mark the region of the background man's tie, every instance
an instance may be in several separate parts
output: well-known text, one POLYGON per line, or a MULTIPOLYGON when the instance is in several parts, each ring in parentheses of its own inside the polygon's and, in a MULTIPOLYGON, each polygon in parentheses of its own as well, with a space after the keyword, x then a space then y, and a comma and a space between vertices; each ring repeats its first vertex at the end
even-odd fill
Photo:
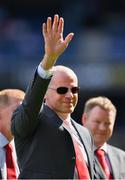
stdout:
POLYGON ((112 175, 110 171, 109 167, 106 161, 105 154, 104 150, 100 149, 97 149, 96 152, 96 154, 101 165, 104 171, 107 178, 108 179, 112 179, 112 175))
POLYGON ((3 148, 5 148, 6 154, 6 159, 7 173, 7 179, 16 180, 17 179, 16 174, 16 169, 14 160, 12 154, 12 146, 9 144, 8 144, 3 148))
MULTIPOLYGON (((90 177, 87 165, 83 156, 83 153, 82 152, 79 144, 75 137, 71 134, 73 133, 70 133, 73 141, 75 151, 76 157, 76 167, 78 175, 78 178, 81 179, 87 180, 91 178, 90 177)), ((65 121, 66 125, 72 130, 73 127, 72 126, 69 122, 65 121)), ((73 130, 74 132, 74 129, 73 130)))

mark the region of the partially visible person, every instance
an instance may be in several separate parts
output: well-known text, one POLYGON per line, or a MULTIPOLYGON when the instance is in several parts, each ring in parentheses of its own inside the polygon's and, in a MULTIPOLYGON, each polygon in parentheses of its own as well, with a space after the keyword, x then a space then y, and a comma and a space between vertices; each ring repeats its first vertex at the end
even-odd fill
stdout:
MULTIPOLYGON (((19 174, 19 170, 16 157, 16 153, 15 148, 13 136, 11 132, 11 120, 13 111, 19 106, 23 99, 25 94, 22 90, 16 89, 5 89, 0 91, 0 170, 1 178, 4 180, 10 179, 12 180, 17 179, 17 178, 19 174), (7 162, 6 159, 7 161, 6 148, 8 147, 12 147, 13 151, 12 154, 14 161, 15 168, 16 172, 12 174, 11 172, 11 176, 10 178, 8 171, 10 167, 11 169, 10 165, 8 168, 7 162)), ((11 161, 10 158, 9 161, 11 161)))
POLYGON ((45 44, 45 53, 35 73, 34 77, 27 90, 25 98, 21 105, 16 110, 13 115, 12 122, 12 131, 15 138, 16 149, 20 167, 20 179, 71 179, 75 178, 82 179, 93 179, 94 174, 93 171, 93 163, 94 155, 92 150, 93 146, 93 142, 90 134, 88 130, 77 123, 71 118, 71 113, 73 112, 78 100, 78 93, 79 91, 77 75, 69 68, 62 65, 53 66, 59 57, 64 51, 72 39, 73 37, 73 33, 68 34, 64 40, 63 37, 64 19, 55 14, 53 22, 51 17, 47 17, 47 22, 43 24, 43 33, 45 44), (78 149, 81 155, 78 153, 78 149), (81 159, 79 161, 79 155, 81 159))
POLYGON ((2 179, 1 168, 0 170, 0 179, 2 179))
MULTIPOLYGON (((125 179, 125 151, 122 150, 118 148, 108 144, 108 140, 111 138, 116 118, 116 114, 117 112, 116 108, 111 101, 111 100, 106 97, 98 96, 100 97, 94 97, 87 100, 85 104, 83 113, 82 118, 82 122, 83 126, 88 128, 91 132, 93 136, 95 147, 96 167, 97 172, 100 173, 100 179, 107 179, 107 175, 111 179, 125 179), (109 173, 107 172, 108 170, 102 174, 100 170, 99 171, 100 167, 102 170, 103 166, 99 163, 98 155, 100 158, 100 153, 105 155, 104 156, 105 166, 107 166, 103 169, 107 168, 109 169, 109 173)), ((101 162, 103 161, 102 159, 101 162)))

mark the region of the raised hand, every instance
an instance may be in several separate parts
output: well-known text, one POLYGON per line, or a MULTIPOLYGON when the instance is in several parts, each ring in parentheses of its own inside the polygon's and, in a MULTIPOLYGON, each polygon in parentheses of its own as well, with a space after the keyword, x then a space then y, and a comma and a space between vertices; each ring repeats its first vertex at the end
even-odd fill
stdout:
POLYGON ((64 40, 63 36, 64 20, 61 16, 60 19, 58 15, 56 15, 55 14, 54 19, 52 23, 52 18, 50 17, 47 18, 47 22, 45 23, 43 23, 43 33, 45 44, 45 53, 42 64, 43 68, 48 69, 50 69, 55 63, 58 58, 64 51, 68 45, 69 43, 72 39, 74 34, 73 33, 69 33, 65 38, 64 40))

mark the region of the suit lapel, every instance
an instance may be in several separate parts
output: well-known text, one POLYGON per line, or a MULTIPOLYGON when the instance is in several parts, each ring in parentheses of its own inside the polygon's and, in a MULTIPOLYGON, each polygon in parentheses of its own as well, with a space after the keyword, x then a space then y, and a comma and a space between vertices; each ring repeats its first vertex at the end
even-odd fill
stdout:
POLYGON ((119 170, 118 169, 119 165, 117 159, 115 158, 116 156, 116 154, 114 154, 111 147, 110 146, 109 144, 108 147, 108 154, 110 162, 112 167, 113 175, 114 179, 118 177, 119 177, 119 170))
POLYGON ((76 130, 83 145, 87 156, 88 158, 88 162, 91 169, 90 172, 92 178, 93 161, 94 161, 92 151, 91 146, 92 145, 88 144, 88 138, 87 140, 85 133, 86 133, 83 128, 82 131, 80 126, 81 125, 79 125, 73 120, 71 120, 72 125, 73 125, 76 130))
POLYGON ((99 173, 100 179, 107 179, 107 178, 99 162, 97 157, 95 155, 95 170, 98 175, 99 173))

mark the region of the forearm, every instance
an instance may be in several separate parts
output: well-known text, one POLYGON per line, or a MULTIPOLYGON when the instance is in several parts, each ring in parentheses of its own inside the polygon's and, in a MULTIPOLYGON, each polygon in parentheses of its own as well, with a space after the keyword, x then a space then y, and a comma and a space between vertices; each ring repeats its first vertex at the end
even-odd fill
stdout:
POLYGON ((50 56, 44 55, 44 56, 40 64, 40 65, 43 69, 47 71, 50 70, 51 70, 51 69, 55 63, 57 59, 56 55, 54 58, 54 56, 50 56))

